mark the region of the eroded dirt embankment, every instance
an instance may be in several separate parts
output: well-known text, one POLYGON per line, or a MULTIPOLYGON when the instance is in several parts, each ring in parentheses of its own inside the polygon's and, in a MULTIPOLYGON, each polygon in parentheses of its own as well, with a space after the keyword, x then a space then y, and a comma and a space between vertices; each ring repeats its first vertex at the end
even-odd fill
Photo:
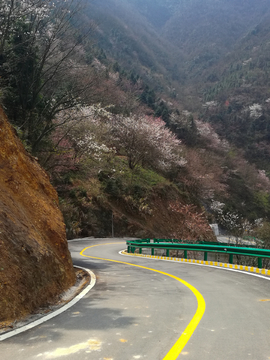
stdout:
POLYGON ((14 320, 34 311, 38 308, 56 300, 60 294, 74 284, 75 276, 69 251, 67 245, 65 227, 61 213, 58 207, 58 195, 50 183, 47 175, 35 160, 24 149, 20 141, 7 121, 2 109, 0 109, 0 322, 14 320))

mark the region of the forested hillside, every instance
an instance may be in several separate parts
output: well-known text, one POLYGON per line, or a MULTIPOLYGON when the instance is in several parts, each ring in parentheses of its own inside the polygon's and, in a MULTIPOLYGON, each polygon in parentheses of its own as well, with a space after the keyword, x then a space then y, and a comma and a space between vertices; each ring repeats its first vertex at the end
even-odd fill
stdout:
POLYGON ((22 3, 0 1, 1 21, 0 73, 1 103, 25 146, 49 173, 52 181, 58 191, 69 237, 93 235, 106 236, 111 233, 113 224, 116 235, 183 237, 195 240, 214 238, 207 222, 218 222, 223 229, 236 235, 251 234, 267 226, 270 214, 269 148, 269 124, 268 49, 270 5, 264 1, 233 1, 195 0, 191 1, 163 0, 90 0, 84 3, 71 1, 50 2, 26 0, 22 3))
POLYGON ((269 88, 269 61, 270 49, 268 40, 270 33, 270 29, 269 25, 270 15, 262 21, 248 34, 238 43, 233 52, 225 57, 225 58, 219 65, 212 69, 212 76, 216 81, 205 83, 204 94, 204 98, 206 102, 213 102, 209 114, 209 110, 202 113, 202 117, 207 121, 211 122, 218 132, 223 134, 233 143, 244 150, 247 159, 269 172, 269 152, 268 148, 269 138, 269 99, 270 95, 269 88))

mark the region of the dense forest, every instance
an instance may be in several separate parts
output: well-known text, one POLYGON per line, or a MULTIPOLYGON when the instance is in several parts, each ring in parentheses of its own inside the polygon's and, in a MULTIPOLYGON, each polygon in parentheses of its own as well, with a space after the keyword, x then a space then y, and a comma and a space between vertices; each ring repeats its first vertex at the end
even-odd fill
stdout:
POLYGON ((217 222, 224 231, 238 236, 251 235, 267 240, 270 217, 270 136, 270 96, 269 85, 270 57, 269 36, 270 4, 263 0, 228 0, 93 0, 83 1, 0 0, 0 102, 27 150, 36 157, 48 173, 59 194, 60 206, 65 218, 68 237, 87 236, 106 236, 110 234, 113 218, 115 234, 120 235, 179 237, 195 240, 213 238, 208 223, 217 222))

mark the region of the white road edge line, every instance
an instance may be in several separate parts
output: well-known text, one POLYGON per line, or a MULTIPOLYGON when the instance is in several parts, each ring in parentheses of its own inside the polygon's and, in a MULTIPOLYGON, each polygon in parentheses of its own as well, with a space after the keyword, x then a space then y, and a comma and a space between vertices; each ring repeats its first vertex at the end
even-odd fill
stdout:
POLYGON ((0 341, 2 341, 6 339, 14 336, 20 333, 24 332, 37 326, 57 316, 67 310, 74 305, 84 297, 94 286, 96 282, 96 277, 94 273, 90 270, 79 266, 74 266, 74 267, 82 269, 88 272, 91 278, 90 284, 79 294, 73 299, 65 305, 63 306, 59 309, 47 315, 46 315, 39 319, 19 328, 0 335, 0 341))
POLYGON ((88 241, 95 240, 95 238, 91 239, 93 238, 89 239, 91 238, 81 238, 79 239, 67 240, 67 243, 69 243, 81 241, 88 241))
MULTIPOLYGON (((177 264, 181 264, 194 265, 206 267, 210 267, 215 268, 221 270, 225 270, 234 272, 238 272, 244 274, 258 277, 270 281, 270 278, 262 275, 246 271, 222 267, 217 266, 213 265, 209 265, 194 263, 175 261, 165 259, 149 258, 137 256, 134 256, 134 258, 141 258, 145 259, 154 260, 166 261, 171 262, 177 264)), ((123 252, 127 250, 123 250, 119 251, 119 254, 123 256, 130 256, 123 253, 123 252)))

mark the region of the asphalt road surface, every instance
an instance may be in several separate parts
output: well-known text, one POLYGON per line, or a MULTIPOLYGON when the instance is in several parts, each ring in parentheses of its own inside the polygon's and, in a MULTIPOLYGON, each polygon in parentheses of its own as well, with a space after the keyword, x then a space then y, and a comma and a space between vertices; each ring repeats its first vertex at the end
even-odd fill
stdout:
POLYGON ((32 329, 0 342, 0 360, 58 359, 69 360, 131 360, 135 359, 162 360, 186 359, 191 360, 266 360, 270 359, 270 281, 265 279, 242 273, 191 264, 179 263, 119 255, 119 251, 125 248, 125 242, 121 239, 86 239, 68 243, 75 265, 91 269, 96 275, 97 282, 87 295, 72 307, 56 317, 32 329), (183 348, 180 354, 178 350, 179 346, 183 348), (183 347, 183 341, 188 343, 183 347))

